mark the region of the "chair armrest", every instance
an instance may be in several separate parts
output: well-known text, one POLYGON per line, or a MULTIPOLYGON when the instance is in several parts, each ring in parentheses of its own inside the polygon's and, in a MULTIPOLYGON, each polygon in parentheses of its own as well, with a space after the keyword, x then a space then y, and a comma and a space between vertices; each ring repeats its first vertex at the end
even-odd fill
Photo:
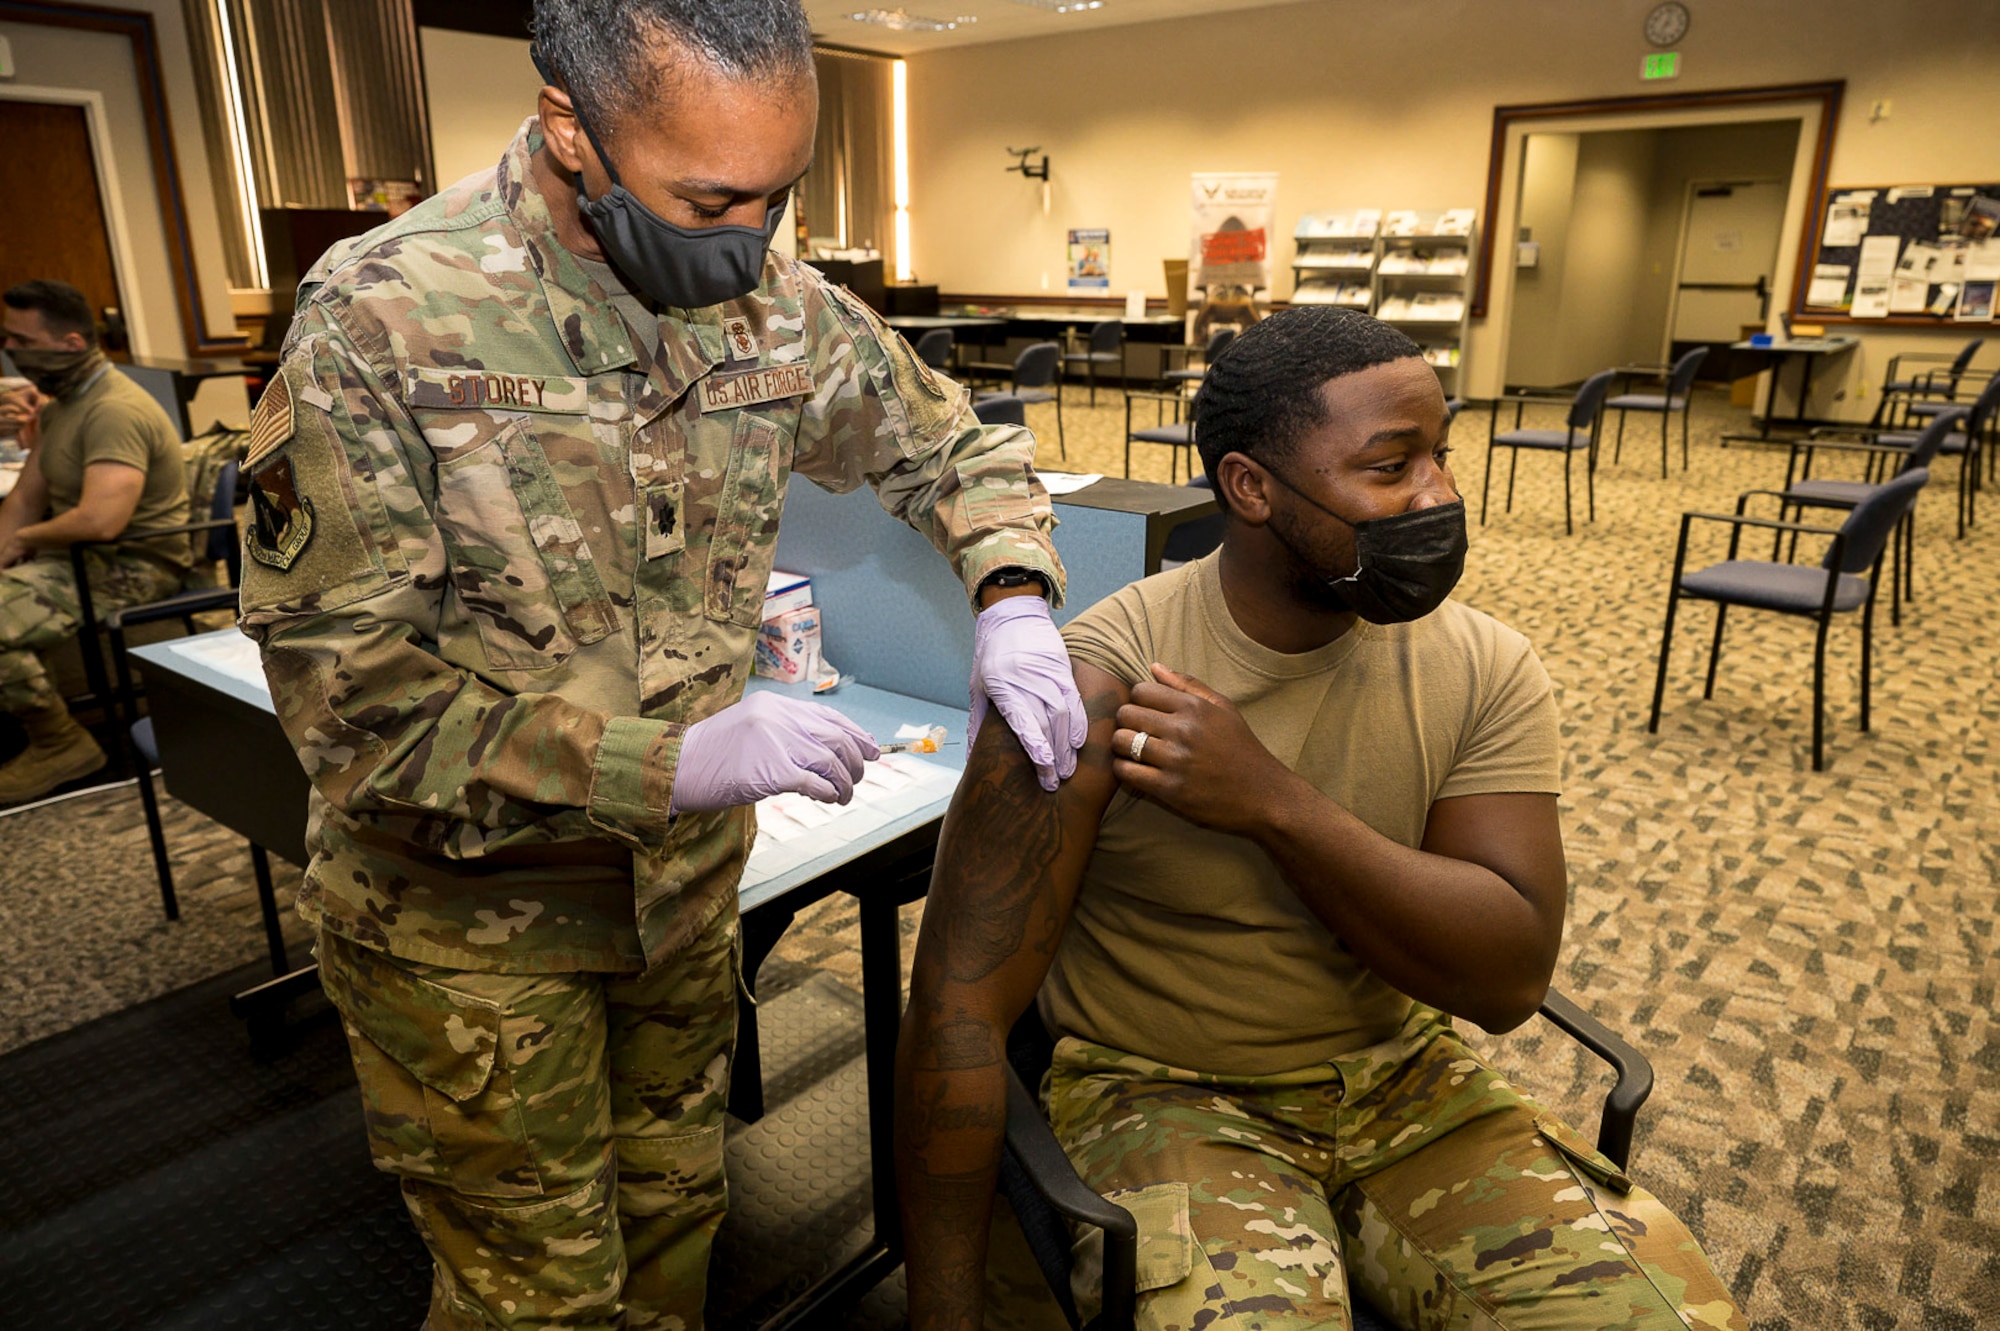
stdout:
POLYGON ((1622 375, 1663 375, 1671 372, 1672 366, 1665 363, 1636 363, 1620 365, 1612 367, 1614 373, 1622 375))
POLYGON ((1618 1076, 1604 1103, 1596 1148, 1623 1169, 1628 1167, 1637 1114, 1650 1095, 1654 1082, 1654 1071, 1645 1055, 1563 994, 1551 988, 1540 1008, 1542 1015, 1615 1069, 1618 1076))
MULTIPOLYGON (((1749 526, 1784 531, 1792 531, 1805 534, 1840 535, 1840 529, 1758 518, 1740 514, 1731 515, 1691 511, 1683 514, 1684 519, 1712 521, 1738 527, 1749 526)), ((1738 499, 1754 494, 1778 495, 1783 492, 1763 490, 1745 491, 1738 499)))
POLYGON ((1826 450, 1877 455, 1906 456, 1909 451, 1906 446, 1867 441, 1814 438, 1794 442, 1796 448, 1814 451, 1826 450))
POLYGON ((1137 1227, 1131 1213, 1100 1196, 1080 1178, 1034 1100, 1010 1064, 1006 1069, 1007 1086, 1006 1145, 1033 1191, 1061 1216, 1099 1228, 1104 1235, 1102 1310, 1094 1325, 1102 1328, 1131 1327, 1133 1317, 1137 1227))
POLYGON ((216 588, 194 593, 183 593, 175 597, 115 611, 105 618, 105 625, 111 632, 121 632, 127 627, 213 611, 237 609, 240 594, 236 588, 216 588))
POLYGON ((1506 394, 1495 401, 1515 404, 1536 405, 1549 405, 1567 407, 1574 405, 1576 397, 1545 394, 1506 394))
POLYGON ((71 542, 71 547, 104 548, 114 548, 135 542, 176 535, 191 535, 198 532, 235 526, 234 519, 210 519, 199 522, 126 534, 104 540, 71 542))

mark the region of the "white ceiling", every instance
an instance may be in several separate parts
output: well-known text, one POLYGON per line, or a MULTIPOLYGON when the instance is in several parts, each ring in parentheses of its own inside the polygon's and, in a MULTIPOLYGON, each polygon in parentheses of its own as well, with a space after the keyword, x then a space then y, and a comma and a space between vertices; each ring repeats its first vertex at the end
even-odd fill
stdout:
POLYGON ((804 0, 815 36, 829 44, 905 56, 953 47, 1045 36, 1292 2, 1288 0, 1102 0, 1102 8, 1061 13, 1007 0, 804 0), (845 15, 876 8, 905 11, 913 17, 948 21, 970 17, 976 21, 946 32, 900 32, 880 24, 855 22, 845 15))

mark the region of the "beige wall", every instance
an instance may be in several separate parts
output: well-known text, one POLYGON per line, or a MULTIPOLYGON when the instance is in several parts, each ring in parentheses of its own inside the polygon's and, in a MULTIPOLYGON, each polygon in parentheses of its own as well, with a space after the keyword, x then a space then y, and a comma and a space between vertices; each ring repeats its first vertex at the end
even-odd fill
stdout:
MULTIPOLYGON (((953 292, 1039 293, 1043 273, 1059 284, 1066 227, 1110 226, 1114 245, 1113 288, 1165 292, 1159 261, 1187 249, 1188 174, 1208 170, 1278 170, 1278 231, 1288 233, 1302 211, 1363 206, 1434 208, 1483 204, 1493 107, 1656 90, 1638 80, 1647 0, 1418 0, 1389 6, 1315 0, 1305 3, 918 55, 910 61, 914 263, 919 274, 953 292), (1052 212, 1042 216, 1037 186, 1005 173, 1005 146, 1042 145, 1053 162, 1052 212)), ((1684 76, 1666 88, 1677 93, 1829 79, 1848 81, 1830 173, 1835 184, 2000 178, 2000 136, 1973 129, 1965 108, 1987 101, 2000 47, 1992 0, 1763 0, 1700 7, 1682 48, 1684 76), (1893 116, 1871 125, 1869 105, 1893 97, 1893 116)), ((1865 353, 1853 360, 1849 396, 1869 395, 1887 354, 1897 346, 1950 347, 1957 333, 1867 333, 1865 353)), ((1469 381, 1497 380, 1505 350, 1475 327, 1469 381)))
MULTIPOLYGON (((1581 137, 1574 134, 1538 134, 1530 137, 1524 151, 1520 224, 1539 248, 1537 266, 1517 270, 1506 379, 1511 384, 1545 386, 1568 382, 1560 373, 1562 354, 1559 332, 1574 187, 1581 137)), ((1504 247, 1496 259, 1504 262, 1508 255, 1504 247)))
POLYGON ((492 169, 525 118, 533 114, 542 82, 529 57, 527 40, 422 27, 419 32, 434 160, 440 185, 447 185, 475 173, 492 169))
MULTIPOLYGON (((113 225, 124 255, 113 254, 132 314, 134 349, 141 354, 175 358, 189 353, 179 309, 168 240, 129 40, 123 36, 37 24, 0 23, 0 32, 13 46, 17 77, 0 95, 33 97, 36 87, 67 93, 94 93, 101 99, 116 173, 113 225)), ((154 20, 170 121, 207 329, 211 335, 230 335, 234 327, 185 29, 178 0, 121 0, 120 8, 148 11, 154 20)))

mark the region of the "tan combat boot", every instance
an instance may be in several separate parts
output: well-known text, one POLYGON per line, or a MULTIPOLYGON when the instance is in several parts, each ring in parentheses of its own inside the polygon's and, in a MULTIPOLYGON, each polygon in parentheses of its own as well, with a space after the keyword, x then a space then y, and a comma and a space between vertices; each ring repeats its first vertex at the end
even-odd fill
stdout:
POLYGON ((29 737, 29 748, 0 768, 0 807, 27 802, 42 797, 61 784, 83 777, 105 766, 108 758, 100 746, 83 727, 77 724, 60 701, 50 701, 20 715, 29 737))

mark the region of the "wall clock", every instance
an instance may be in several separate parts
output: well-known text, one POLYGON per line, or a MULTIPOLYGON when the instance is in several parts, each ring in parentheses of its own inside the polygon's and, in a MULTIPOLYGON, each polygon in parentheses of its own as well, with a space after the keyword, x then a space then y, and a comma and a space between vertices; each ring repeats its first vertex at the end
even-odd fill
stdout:
POLYGON ((1645 20, 1644 33, 1647 40, 1657 47, 1672 47, 1684 37, 1690 25, 1690 13, 1686 5, 1677 0, 1667 0, 1653 8, 1645 20))

